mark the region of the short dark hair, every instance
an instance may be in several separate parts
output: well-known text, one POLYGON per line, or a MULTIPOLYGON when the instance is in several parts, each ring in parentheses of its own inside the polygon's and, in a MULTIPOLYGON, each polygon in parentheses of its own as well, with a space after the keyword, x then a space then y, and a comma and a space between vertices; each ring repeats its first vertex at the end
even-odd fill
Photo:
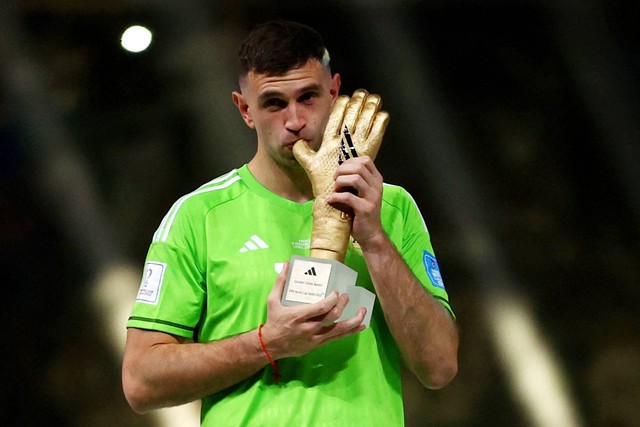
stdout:
POLYGON ((316 59, 328 66, 329 56, 322 38, 319 33, 309 26, 295 22, 280 20, 263 23, 255 27, 240 45, 239 54, 239 77, 243 78, 251 71, 261 74, 270 75, 283 75, 288 71, 303 66, 309 59, 316 59))

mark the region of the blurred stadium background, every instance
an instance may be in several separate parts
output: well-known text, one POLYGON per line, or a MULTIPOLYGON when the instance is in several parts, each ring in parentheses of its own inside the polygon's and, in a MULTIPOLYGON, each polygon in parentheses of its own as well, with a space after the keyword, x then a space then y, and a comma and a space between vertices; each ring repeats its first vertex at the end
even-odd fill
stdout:
POLYGON ((120 361, 124 325, 151 235, 174 200, 208 180, 248 161, 255 150, 253 135, 237 115, 229 94, 236 88, 235 57, 239 41, 254 24, 271 19, 296 19, 322 32, 347 95, 361 86, 381 95, 392 118, 377 163, 387 182, 403 185, 414 195, 427 221, 461 332, 460 373, 451 385, 440 391, 423 390, 408 374, 406 386, 406 426, 572 426, 631 427, 640 425, 640 144, 640 6, 635 0, 471 0, 335 1, 3 0, 0 6, 0 263, 5 289, 0 325, 4 340, 0 387, 0 423, 4 426, 189 426, 188 416, 136 415, 128 408, 120 388, 120 361), (151 46, 136 54, 120 46, 121 33, 131 25, 144 25, 153 32, 151 46))

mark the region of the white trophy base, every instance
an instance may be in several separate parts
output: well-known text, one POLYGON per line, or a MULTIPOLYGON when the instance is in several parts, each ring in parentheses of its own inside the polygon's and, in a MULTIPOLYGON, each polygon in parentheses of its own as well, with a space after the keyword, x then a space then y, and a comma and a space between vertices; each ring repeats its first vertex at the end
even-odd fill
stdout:
POLYGON ((356 286, 357 272, 338 261, 292 255, 288 275, 282 298, 282 304, 287 306, 316 303, 331 294, 334 290, 341 294, 346 293, 349 297, 349 302, 338 321, 344 320, 355 316, 360 307, 365 307, 367 312, 363 322, 368 328, 375 300, 375 294, 362 287, 356 286))

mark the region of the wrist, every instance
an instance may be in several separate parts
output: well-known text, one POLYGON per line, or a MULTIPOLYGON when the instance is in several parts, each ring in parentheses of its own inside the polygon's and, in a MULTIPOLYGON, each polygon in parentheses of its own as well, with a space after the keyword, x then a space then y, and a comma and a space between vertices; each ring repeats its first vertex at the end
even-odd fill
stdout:
POLYGON ((386 233, 382 228, 377 232, 373 233, 369 236, 365 238, 355 239, 363 252, 374 252, 386 249, 387 245, 391 243, 386 233))
POLYGON ((258 328, 258 338, 260 346, 264 356, 272 368, 273 372, 272 374, 275 382, 279 382, 280 377, 280 373, 278 364, 276 360, 267 347, 267 346, 263 332, 264 324, 260 324, 258 328))

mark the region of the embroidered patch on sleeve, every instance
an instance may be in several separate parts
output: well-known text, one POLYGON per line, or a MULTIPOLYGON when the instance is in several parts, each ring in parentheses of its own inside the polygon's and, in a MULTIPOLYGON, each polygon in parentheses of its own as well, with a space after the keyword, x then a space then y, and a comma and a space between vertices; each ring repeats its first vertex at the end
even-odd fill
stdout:
POLYGON ((136 299, 136 300, 144 303, 156 305, 158 301, 163 279, 164 273, 166 269, 166 264, 157 262, 147 262, 145 265, 144 273, 136 299))
POLYGON ((445 288, 444 282, 442 277, 438 263, 435 257, 427 251, 425 249, 423 252, 423 262, 426 272, 430 279, 433 285, 444 290, 445 288))

